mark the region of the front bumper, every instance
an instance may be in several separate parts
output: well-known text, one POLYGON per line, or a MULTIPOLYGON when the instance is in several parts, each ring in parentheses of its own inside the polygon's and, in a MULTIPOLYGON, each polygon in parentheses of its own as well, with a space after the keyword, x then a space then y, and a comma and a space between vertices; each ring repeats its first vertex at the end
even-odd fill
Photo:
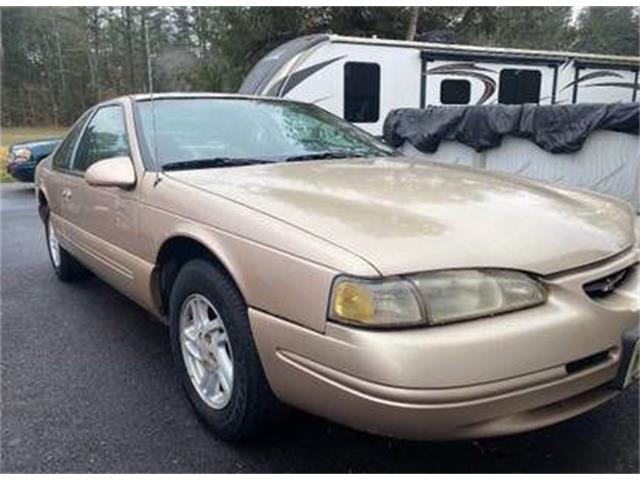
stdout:
POLYGON ((17 180, 23 182, 33 182, 35 174, 36 162, 28 161, 23 162, 15 163, 10 163, 7 167, 7 172, 17 180))
POLYGON ((324 333, 315 332, 257 310, 250 309, 250 320, 262 362, 271 387, 280 399, 301 409, 358 429, 391 436, 416 439, 442 439, 475 438, 510 434, 547 426, 572 417, 596 407, 618 394, 610 385, 621 365, 623 333, 638 324, 638 279, 637 268, 616 292, 602 301, 595 301, 583 294, 582 285, 638 262, 637 251, 630 251, 603 265, 547 279, 549 298, 544 306, 484 319, 438 327, 392 331, 364 330, 328 323, 324 333))

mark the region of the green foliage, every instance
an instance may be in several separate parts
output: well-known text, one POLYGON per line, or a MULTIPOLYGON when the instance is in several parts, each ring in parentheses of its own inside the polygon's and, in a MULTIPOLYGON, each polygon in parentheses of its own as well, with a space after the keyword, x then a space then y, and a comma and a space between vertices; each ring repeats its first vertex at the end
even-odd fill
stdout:
POLYGON ((640 12, 638 8, 620 7, 587 7, 580 12, 574 48, 581 51, 587 51, 595 53, 608 53, 613 51, 622 55, 638 55, 639 47, 640 23, 640 12))
POLYGON ((321 32, 400 39, 412 37, 418 40, 554 50, 567 49, 613 54, 638 55, 638 9, 629 7, 589 7, 582 10, 575 25, 571 23, 572 7, 166 7, 127 7, 2 8, 2 81, 1 96, 3 125, 69 125, 85 109, 99 101, 119 95, 147 91, 150 87, 147 65, 151 64, 153 90, 235 91, 248 71, 266 52, 297 36, 321 32))
POLYGON ((571 36, 570 24, 572 15, 572 7, 525 7, 523 8, 499 8, 495 29, 492 33, 492 43, 501 46, 516 46, 520 48, 548 50, 568 49, 571 36))

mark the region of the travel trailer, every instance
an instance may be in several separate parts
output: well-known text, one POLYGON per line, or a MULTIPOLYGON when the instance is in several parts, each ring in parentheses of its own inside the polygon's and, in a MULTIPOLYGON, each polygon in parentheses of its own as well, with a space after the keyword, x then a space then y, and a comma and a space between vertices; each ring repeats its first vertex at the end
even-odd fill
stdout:
POLYGON ((350 37, 326 34, 317 34, 297 38, 282 45, 269 53, 258 62, 245 79, 239 93, 289 98, 316 104, 376 135, 381 135, 385 118, 390 110, 404 107, 423 108, 429 105, 478 105, 535 103, 544 104, 638 102, 638 73, 640 58, 576 53, 495 48, 350 37))

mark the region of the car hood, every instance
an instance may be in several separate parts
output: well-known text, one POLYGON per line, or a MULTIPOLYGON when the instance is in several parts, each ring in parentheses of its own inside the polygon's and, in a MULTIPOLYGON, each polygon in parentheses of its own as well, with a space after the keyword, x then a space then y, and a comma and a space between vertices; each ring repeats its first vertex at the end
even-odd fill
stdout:
POLYGON ((196 187, 238 202, 295 226, 352 252, 367 260, 383 275, 388 275, 447 268, 488 267, 517 269, 542 274, 548 274, 588 264, 611 256, 632 245, 634 240, 632 211, 620 202, 580 191, 562 189, 516 177, 490 173, 463 167, 435 164, 403 157, 316 161, 172 172, 171 176, 196 187))

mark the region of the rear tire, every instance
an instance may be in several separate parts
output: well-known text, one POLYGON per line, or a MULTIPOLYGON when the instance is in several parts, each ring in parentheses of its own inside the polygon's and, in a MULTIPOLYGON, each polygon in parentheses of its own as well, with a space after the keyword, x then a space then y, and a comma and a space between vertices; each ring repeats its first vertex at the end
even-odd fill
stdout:
POLYGON ((58 278, 65 282, 70 282, 88 276, 89 272, 59 244, 55 229, 51 221, 51 216, 47 210, 45 213, 45 231, 47 243, 47 248, 52 266, 58 278))
POLYGON ((197 413, 217 436, 229 440, 240 441, 253 439, 262 433, 280 417, 284 409, 271 390, 266 378, 254 343, 247 312, 247 306, 241 294, 229 276, 211 262, 203 259, 189 260, 180 270, 172 287, 169 306, 171 345, 179 376, 189 399, 197 413), (223 365, 232 365, 231 375, 223 374, 223 365), (208 374, 214 380, 205 380, 208 374), (206 319, 201 322, 196 317, 206 319))

